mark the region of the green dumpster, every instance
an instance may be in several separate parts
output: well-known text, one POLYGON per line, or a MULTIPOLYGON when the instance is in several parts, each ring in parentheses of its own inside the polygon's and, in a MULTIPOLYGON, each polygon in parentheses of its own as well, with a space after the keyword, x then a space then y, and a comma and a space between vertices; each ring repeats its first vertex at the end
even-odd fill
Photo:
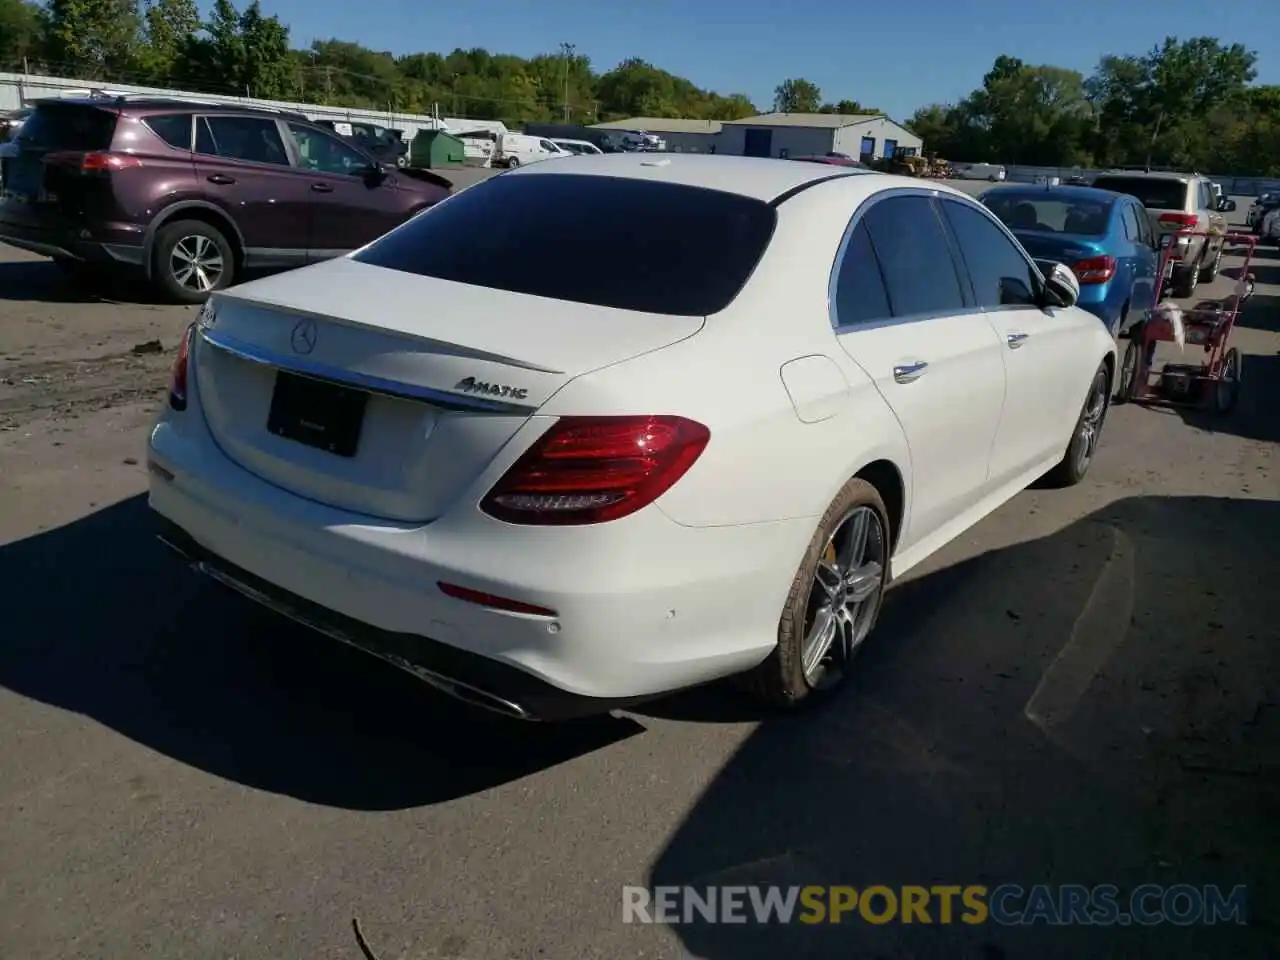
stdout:
POLYGON ((460 139, 444 131, 432 130, 422 130, 414 138, 410 146, 409 161, 411 166, 425 169, 447 166, 459 166, 465 163, 464 145, 460 139))

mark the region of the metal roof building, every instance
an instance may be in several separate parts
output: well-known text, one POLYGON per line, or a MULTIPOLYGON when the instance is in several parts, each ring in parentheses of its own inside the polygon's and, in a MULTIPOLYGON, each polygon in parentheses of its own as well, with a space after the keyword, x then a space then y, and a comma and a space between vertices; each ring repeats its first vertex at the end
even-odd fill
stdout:
POLYGON ((716 152, 720 153, 764 157, 789 157, 841 153, 857 159, 879 158, 899 152, 920 153, 923 149, 922 140, 886 116, 878 114, 854 115, 799 113, 769 113, 723 123, 716 152))

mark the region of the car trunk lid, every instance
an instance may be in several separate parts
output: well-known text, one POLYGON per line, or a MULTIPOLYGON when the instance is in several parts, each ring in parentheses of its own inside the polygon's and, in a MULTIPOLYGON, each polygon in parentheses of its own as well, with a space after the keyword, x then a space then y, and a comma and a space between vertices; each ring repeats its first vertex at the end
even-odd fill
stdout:
POLYGON ((228 456, 263 479, 308 498, 363 514, 405 522, 429 522, 469 487, 529 417, 568 381, 586 372, 662 348, 697 333, 703 318, 666 316, 564 302, 418 276, 343 259, 252 283, 220 295, 206 312, 194 353, 195 378, 205 416, 215 440, 228 456))

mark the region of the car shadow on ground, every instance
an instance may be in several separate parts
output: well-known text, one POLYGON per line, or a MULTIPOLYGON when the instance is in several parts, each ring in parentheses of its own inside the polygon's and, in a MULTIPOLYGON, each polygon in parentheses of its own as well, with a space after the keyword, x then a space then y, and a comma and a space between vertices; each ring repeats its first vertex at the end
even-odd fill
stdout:
POLYGON ((642 732, 635 720, 608 716, 562 725, 524 724, 459 704, 394 669, 285 620, 191 572, 154 538, 154 523, 142 495, 53 530, 0 548, 0 606, 5 626, 0 647, 0 687, 84 715, 156 751, 232 781, 317 803, 351 809, 388 810, 441 802, 506 783, 642 732))
POLYGON ((812 712, 765 720, 726 765, 658 856, 647 879, 651 887, 846 884, 863 890, 870 885, 1116 884, 1124 897, 1138 883, 1248 886, 1248 925, 1131 927, 969 925, 943 922, 936 900, 930 907, 932 924, 868 923, 855 911, 840 924, 708 924, 695 915, 671 928, 690 955, 709 960, 891 958, 1079 960, 1084 957, 1179 958, 1274 956, 1280 896, 1280 662, 1275 655, 1280 598, 1273 581, 1280 566, 1280 504, 1254 500, 1143 497, 1121 500, 1049 537, 987 554, 896 587, 849 691, 812 712))
MULTIPOLYGON (((1262 442, 1280 443, 1280 355, 1243 354, 1239 398, 1235 407, 1227 413, 1216 413, 1209 404, 1193 407, 1170 407, 1186 424, 1209 433, 1226 434, 1262 442)), ((1250 493, 1249 483, 1255 478, 1241 477, 1243 492, 1250 493)))
MULTIPOLYGON (((1235 324, 1239 327, 1269 332, 1280 332, 1280 298, 1271 293, 1257 293, 1242 307, 1235 324)), ((1280 286, 1280 262, 1272 261, 1260 261, 1256 253, 1254 259, 1249 268, 1249 272, 1253 274, 1257 287, 1280 286)), ((1235 281, 1239 279, 1243 271, 1239 266, 1223 269, 1223 276, 1235 281)))
POLYGON ((150 304, 159 302, 154 292, 139 278, 120 270, 103 269, 86 276, 61 268, 48 259, 0 260, 0 300, 19 302, 59 303, 63 304, 110 303, 150 304))

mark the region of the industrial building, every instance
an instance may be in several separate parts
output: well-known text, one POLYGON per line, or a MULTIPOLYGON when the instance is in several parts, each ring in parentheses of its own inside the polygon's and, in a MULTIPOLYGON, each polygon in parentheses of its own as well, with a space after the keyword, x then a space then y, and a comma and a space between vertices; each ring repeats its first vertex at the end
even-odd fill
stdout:
POLYGON ((667 151, 682 153, 713 153, 724 152, 718 145, 723 124, 719 121, 704 120, 643 117, 634 117, 616 121, 594 124, 593 129, 618 132, 639 131, 655 134, 665 140, 667 151))
POLYGON ((839 153, 864 161, 895 155, 917 155, 923 151, 922 140, 884 115, 852 115, 796 113, 770 113, 723 123, 716 151, 723 154, 781 158, 839 153))

